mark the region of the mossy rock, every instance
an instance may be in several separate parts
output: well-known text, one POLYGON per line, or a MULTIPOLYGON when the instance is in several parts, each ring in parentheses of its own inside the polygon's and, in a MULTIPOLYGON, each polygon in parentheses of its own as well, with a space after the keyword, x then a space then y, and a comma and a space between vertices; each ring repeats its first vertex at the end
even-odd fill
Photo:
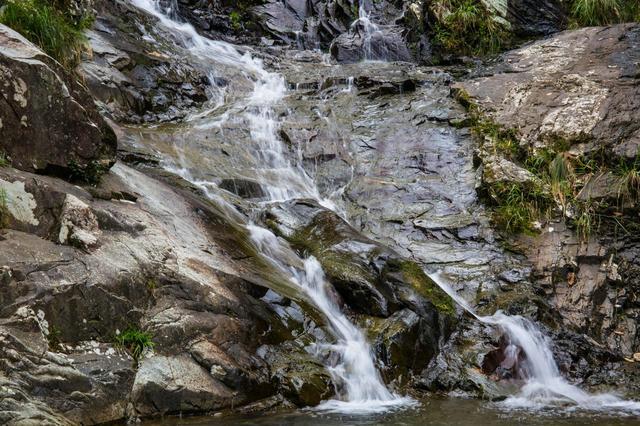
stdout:
POLYGON ((269 347, 266 351, 265 358, 271 368, 273 379, 277 381, 284 396, 298 406, 316 406, 323 400, 330 398, 334 394, 332 380, 323 365, 312 356, 291 341, 277 347, 269 347))
MULTIPOLYGON (((388 260, 383 271, 383 280, 395 283, 397 286, 404 287, 411 290, 434 306, 438 312, 448 316, 454 317, 456 313, 455 303, 424 271, 417 263, 413 261, 394 258, 388 260)), ((410 305, 415 303, 414 297, 410 294, 405 293, 400 296, 401 300, 408 302, 410 305)))
POLYGON ((374 242, 368 240, 361 236, 333 212, 323 211, 314 217, 310 224, 303 228, 298 230, 288 239, 294 247, 304 255, 313 255, 320 262, 327 277, 341 296, 349 306, 357 312, 367 314, 387 317, 393 310, 393 305, 397 304, 392 288, 379 279, 376 263, 384 262, 385 250, 374 242))

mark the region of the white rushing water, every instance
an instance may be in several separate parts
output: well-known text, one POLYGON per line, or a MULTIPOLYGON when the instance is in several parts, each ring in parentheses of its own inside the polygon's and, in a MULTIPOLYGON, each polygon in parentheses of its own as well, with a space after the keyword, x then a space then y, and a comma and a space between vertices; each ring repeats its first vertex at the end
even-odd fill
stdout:
POLYGON ((478 316, 466 301, 457 294, 440 274, 434 274, 431 278, 462 307, 481 322, 499 327, 505 332, 509 340, 509 345, 505 351, 517 357, 518 347, 525 355, 522 372, 526 378, 526 382, 518 394, 510 397, 501 403, 504 407, 512 409, 542 409, 552 407, 562 407, 572 409, 580 409, 598 411, 616 411, 640 414, 640 402, 624 400, 613 394, 591 394, 570 383, 562 376, 551 351, 551 342, 532 321, 520 316, 509 316, 499 311, 491 316, 478 316))
MULTIPOLYGON (((292 284, 307 296, 325 316, 337 342, 331 344, 317 343, 313 348, 320 357, 333 360, 326 366, 338 387, 338 399, 326 401, 317 408, 324 411, 342 412, 351 414, 381 412, 397 407, 414 405, 416 401, 392 393, 387 389, 375 365, 375 360, 371 348, 364 335, 340 310, 328 293, 328 284, 320 264, 314 257, 304 259, 298 258, 301 267, 291 266, 288 260, 297 255, 267 229, 249 223, 247 227, 255 244, 264 256, 289 278, 292 284)), ((255 171, 262 183, 266 181, 270 201, 282 201, 297 198, 314 198, 327 208, 335 207, 330 201, 321 199, 312 179, 301 167, 287 160, 282 142, 277 135, 278 125, 273 108, 285 97, 286 87, 283 77, 265 70, 260 61, 247 54, 241 54, 234 45, 201 37, 191 24, 180 22, 175 15, 176 0, 169 2, 169 7, 163 8, 158 0, 131 0, 135 6, 157 17, 162 25, 171 31, 192 54, 226 66, 234 67, 250 78, 254 85, 252 92, 238 111, 243 114, 249 124, 251 139, 258 147, 259 162, 265 167, 255 171)), ((194 180, 187 168, 178 165, 173 171, 200 187, 228 210, 233 208, 230 204, 209 191, 213 183, 194 180)), ((199 119, 203 119, 205 114, 200 114, 199 119)))
POLYGON ((375 365, 372 351, 362 331, 347 318, 330 296, 329 291, 330 285, 326 280, 324 272, 318 260, 313 257, 302 259, 303 268, 296 268, 282 263, 280 259, 285 258, 282 245, 276 236, 267 229, 250 224, 251 237, 262 252, 267 257, 281 270, 288 271, 293 284, 302 290, 325 316, 337 341, 332 344, 317 343, 314 349, 319 356, 335 359, 328 367, 328 371, 339 386, 338 399, 326 401, 316 408, 323 411, 352 413, 364 413, 381 412, 395 407, 415 405, 415 401, 390 392, 385 386, 375 365), (331 353, 331 357, 325 356, 331 353))
POLYGON ((352 23, 351 28, 359 28, 363 33, 364 38, 363 43, 364 57, 365 61, 384 60, 384 57, 375 57, 380 55, 374 55, 372 47, 372 40, 376 35, 380 35, 380 27, 371 20, 370 14, 366 10, 366 0, 359 0, 358 13, 358 19, 352 23))

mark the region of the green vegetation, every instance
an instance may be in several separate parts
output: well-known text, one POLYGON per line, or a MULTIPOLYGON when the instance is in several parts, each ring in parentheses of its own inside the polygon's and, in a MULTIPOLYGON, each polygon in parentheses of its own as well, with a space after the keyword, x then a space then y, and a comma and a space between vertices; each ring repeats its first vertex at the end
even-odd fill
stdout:
POLYGON ((91 26, 93 17, 76 18, 69 16, 65 2, 61 0, 54 1, 38 0, 0 0, 1 7, 0 12, 0 22, 12 28, 37 45, 68 69, 72 69, 79 63, 83 47, 86 41, 83 31, 91 26))
POLYGON ((11 165, 9 160, 5 153, 0 151, 0 167, 7 167, 11 165))
POLYGON ((485 55, 499 52, 509 43, 510 35, 503 25, 490 13, 480 0, 441 0, 441 7, 447 11, 436 22, 434 29, 434 44, 445 52, 466 55, 485 55))
POLYGON ((493 220, 497 227, 510 233, 529 232, 535 232, 534 223, 540 220, 548 214, 553 205, 553 200, 541 184, 533 183, 509 182, 510 183, 497 182, 488 189, 495 206, 493 213, 493 220))
POLYGON ((153 348, 154 344, 152 341, 152 335, 142 331, 134 327, 129 327, 127 330, 116 336, 115 341, 116 346, 126 349, 132 356, 136 365, 137 365, 145 350, 153 348))
POLYGON ((2 188, 0 188, 0 229, 4 228, 8 225, 10 213, 8 207, 8 197, 6 191, 2 188))
POLYGON ((482 114, 467 93, 460 91, 454 95, 469 112, 472 131, 483 143, 483 148, 491 154, 507 159, 530 172, 533 176, 532 180, 524 182, 496 182, 484 185, 483 191, 487 194, 493 209, 493 221, 498 228, 509 233, 536 232, 535 223, 550 217, 554 209, 560 210, 569 223, 573 225, 581 239, 586 240, 606 221, 614 223, 617 227, 629 232, 625 227, 635 227, 633 223, 623 224, 622 211, 629 207, 636 208, 640 197, 640 153, 634 160, 611 163, 611 157, 601 150, 578 156, 568 153, 572 143, 561 139, 553 141, 541 149, 521 146, 516 132, 512 129, 506 129, 482 114), (586 185, 608 177, 615 183, 604 199, 595 200, 580 193, 586 185))
POLYGON ((83 182, 93 186, 98 185, 102 176, 110 169, 95 161, 93 161, 84 167, 81 166, 74 161, 73 161, 68 164, 69 174, 67 177, 70 181, 83 182))
POLYGON ((61 342, 61 330, 56 327, 52 325, 52 326, 49 327, 49 332, 47 336, 46 336, 48 341, 49 347, 52 351, 53 350, 57 349, 61 342))
POLYGON ((232 11, 229 15, 229 19, 231 23, 232 28, 235 30, 240 30, 242 27, 242 15, 237 11, 232 11))
POLYGON ((571 27, 608 25, 617 23, 626 22, 640 21, 640 2, 637 0, 573 0, 571 7, 571 27))
POLYGON ((250 11, 252 7, 259 5, 264 4, 264 0, 237 0, 233 6, 233 9, 229 13, 228 17, 232 29, 236 31, 246 29, 252 25, 252 20, 250 15, 250 11))

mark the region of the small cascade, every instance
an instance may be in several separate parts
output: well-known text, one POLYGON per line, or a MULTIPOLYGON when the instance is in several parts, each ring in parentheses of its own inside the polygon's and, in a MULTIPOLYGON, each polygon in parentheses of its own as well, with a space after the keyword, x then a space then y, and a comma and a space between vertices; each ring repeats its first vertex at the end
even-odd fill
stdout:
POLYGON ((372 22, 370 18, 370 13, 367 13, 365 5, 365 0, 360 0, 358 10, 358 19, 352 23, 351 28, 357 28, 363 32, 364 40, 363 44, 364 56, 365 61, 385 59, 376 57, 373 53, 372 46, 372 39, 375 34, 380 33, 380 29, 379 26, 372 22))
MULTIPOLYGON (((306 198, 321 199, 313 180, 299 164, 293 164, 287 159, 284 145, 278 135, 279 124, 276 118, 274 107, 285 97, 286 85, 282 75, 266 71, 259 59, 253 57, 248 53, 240 53, 236 47, 226 42, 211 40, 200 35, 191 24, 181 22, 177 16, 177 0, 166 1, 154 0, 131 0, 135 6, 158 18, 161 24, 172 31, 173 36, 195 57, 209 63, 232 67, 253 83, 253 90, 249 97, 217 119, 211 119, 204 127, 218 127, 235 114, 242 116, 248 124, 251 140, 255 144, 254 151, 257 166, 255 173, 262 183, 271 201, 283 201, 294 198, 306 198)), ((216 76, 213 70, 209 76, 210 83, 215 87, 216 76)), ((218 98, 209 113, 221 105, 218 98)), ((196 117, 201 120, 209 119, 206 115, 200 114, 196 117)))
MULTIPOLYGON (((386 387, 375 365, 375 359, 363 333, 343 314, 328 292, 329 286, 319 262, 313 257, 305 259, 299 258, 290 248, 267 229, 251 224, 246 224, 253 242, 263 255, 290 280, 292 285, 305 294, 325 316, 336 340, 333 344, 316 343, 312 349, 323 359, 330 359, 327 368, 337 385, 338 399, 325 402, 316 408, 325 411, 342 412, 351 414, 381 412, 394 408, 415 405, 415 400, 391 393, 386 387), (292 258, 298 266, 290 266, 292 258)), ((286 160, 284 145, 277 135, 279 124, 273 109, 286 93, 285 81, 281 75, 266 71, 259 60, 247 54, 241 54, 233 45, 204 38, 189 24, 180 22, 175 13, 177 6, 176 0, 170 0, 168 8, 163 8, 159 0, 130 0, 139 8, 157 17, 164 26, 172 30, 182 43, 195 56, 236 68, 254 83, 253 90, 246 101, 234 111, 243 114, 248 123, 252 142, 256 144, 258 159, 265 167, 255 171, 261 182, 268 182, 268 198, 270 202, 284 201, 296 198, 312 198, 327 208, 336 209, 332 202, 321 198, 312 178, 298 165, 286 160)), ((201 188, 224 208, 234 220, 242 216, 232 206, 209 190, 216 185, 210 182, 196 181, 186 167, 174 166, 172 170, 201 188)), ((202 114, 198 118, 202 120, 208 118, 202 114)), ((214 123, 220 124, 219 118, 214 123)))
POLYGON ((341 311, 328 292, 330 284, 326 280, 323 269, 315 256, 300 260, 303 267, 295 268, 283 264, 280 259, 288 257, 284 254, 285 249, 275 235, 268 230, 254 225, 248 225, 251 237, 264 255, 277 267, 290 275, 292 283, 303 291, 326 318, 337 342, 331 344, 317 343, 313 349, 320 358, 334 358, 327 368, 333 379, 339 385, 338 399, 326 401, 315 409, 322 411, 352 413, 366 413, 381 412, 396 407, 415 405, 414 400, 391 393, 385 386, 379 373, 375 366, 371 348, 364 335, 341 311))
POLYGON ((541 409, 551 407, 567 407, 598 411, 618 411, 634 413, 640 413, 640 402, 625 400, 611 394, 590 394, 566 381, 562 376, 551 351, 551 342, 532 321, 520 316, 510 316, 499 311, 490 316, 478 316, 467 302, 454 291, 439 273, 430 277, 464 309, 481 322, 499 327, 505 332, 509 342, 506 350, 515 352, 518 347, 525 355, 523 372, 526 378, 526 382, 518 394, 510 397, 501 403, 505 408, 520 409, 541 409))

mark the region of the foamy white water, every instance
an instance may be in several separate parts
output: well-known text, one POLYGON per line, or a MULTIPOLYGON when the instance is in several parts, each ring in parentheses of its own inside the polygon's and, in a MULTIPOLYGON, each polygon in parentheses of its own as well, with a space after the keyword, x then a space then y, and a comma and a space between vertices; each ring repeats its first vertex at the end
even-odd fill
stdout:
POLYGON ((303 267, 299 268, 285 265, 280 261, 284 256, 282 245, 276 236, 268 230, 254 225, 250 225, 251 238, 266 256, 280 269, 289 271, 292 283, 302 291, 324 315, 336 340, 333 344, 318 343, 312 348, 319 357, 332 360, 327 369, 338 386, 336 399, 324 402, 314 409, 331 412, 340 412, 353 414, 383 412, 395 408, 410 406, 417 404, 413 399, 398 395, 388 390, 375 366, 373 353, 362 331, 353 324, 341 311, 328 292, 330 284, 326 280, 324 272, 316 257, 301 259, 303 267))
MULTIPOLYGON (((253 241, 264 256, 290 278, 292 284, 307 296, 325 316, 336 340, 333 344, 318 343, 312 348, 317 355, 333 361, 326 367, 338 385, 337 399, 324 402, 317 409, 325 411, 342 412, 351 414, 381 412, 400 407, 415 405, 415 400, 389 392, 375 366, 375 358, 364 335, 341 311, 329 295, 327 282, 320 263, 313 257, 305 259, 297 258, 299 266, 292 266, 286 261, 298 256, 267 229, 249 223, 247 227, 253 241)), ((199 35, 192 25, 180 22, 175 14, 177 2, 173 0, 168 7, 163 9, 158 0, 130 0, 139 8, 157 17, 162 25, 171 30, 194 55, 229 66, 236 67, 254 82, 254 90, 238 112, 243 114, 250 126, 251 139, 257 146, 258 161, 265 166, 255 172, 266 186, 270 201, 284 201, 296 198, 313 198, 329 209, 335 208, 332 202, 321 198, 313 181, 299 164, 293 164, 286 159, 284 147, 277 135, 279 124, 275 118, 274 107, 285 95, 286 89, 284 79, 279 74, 266 72, 260 61, 247 54, 241 54, 234 46, 224 42, 210 40, 199 35)), ((168 166, 181 176, 202 188, 209 197, 213 198, 228 210, 235 210, 229 203, 209 190, 215 184, 195 180, 187 168, 182 165, 168 166)), ((213 111, 220 106, 220 100, 208 111, 213 111)), ((214 123, 214 127, 222 124, 219 117, 214 123)), ((227 119, 230 113, 226 113, 222 120, 227 119)), ((201 114, 196 118, 204 119, 205 115, 201 114)))
POLYGON ((505 332, 509 340, 509 346, 506 350, 516 352, 516 348, 520 348, 526 356, 523 364, 526 381, 518 394, 510 397, 501 403, 504 407, 512 409, 541 409, 553 407, 599 411, 614 411, 640 414, 640 402, 622 399, 615 395, 606 393, 598 394, 591 394, 570 383, 562 376, 551 351, 551 342, 531 320, 520 316, 509 316, 500 311, 491 316, 478 316, 466 301, 457 294, 439 272, 430 277, 462 307, 480 321, 489 324, 499 327, 505 332))

